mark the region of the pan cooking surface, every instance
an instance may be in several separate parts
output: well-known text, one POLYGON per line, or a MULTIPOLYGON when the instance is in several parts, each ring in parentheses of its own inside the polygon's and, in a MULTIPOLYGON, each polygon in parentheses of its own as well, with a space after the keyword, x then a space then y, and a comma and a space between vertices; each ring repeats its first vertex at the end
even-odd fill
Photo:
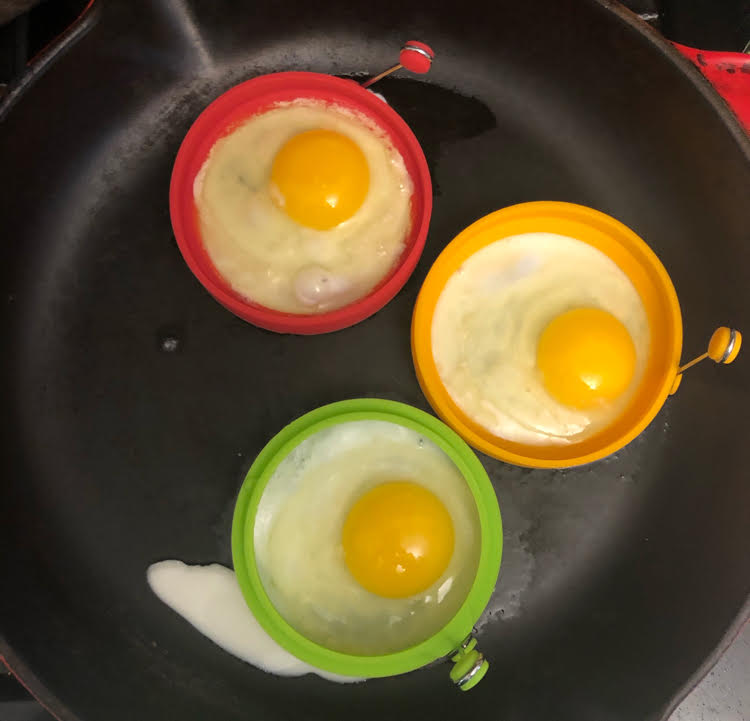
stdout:
POLYGON ((208 3, 143 2, 100 7, 96 27, 48 72, 5 119, 0 136, 3 186, 6 469, 0 495, 1 652, 63 719, 302 719, 370 719, 434 719, 460 713, 507 719, 657 719, 672 697, 712 652, 750 594, 746 531, 750 498, 743 461, 750 383, 747 361, 693 372, 644 434, 619 453, 591 466, 557 472, 514 468, 481 456, 499 496, 506 536, 500 582, 479 626, 481 648, 492 662, 488 678, 468 695, 455 693, 441 664, 402 677, 340 687, 310 676, 292 680, 269 676, 224 653, 159 602, 145 584, 148 564, 164 558, 230 565, 230 523, 235 494, 254 456, 281 426, 318 405, 359 395, 391 398, 429 410, 414 377, 408 342, 412 307, 428 267, 454 235, 484 213, 518 202, 543 199, 583 203, 613 215, 649 241, 672 275, 683 309, 688 357, 718 323, 750 328, 746 297, 749 160, 738 134, 662 51, 611 11, 593 2, 495 3, 464 8, 439 3, 424 11, 387 2, 385 6, 208 3), (404 290, 384 309, 358 326, 327 336, 282 336, 256 329, 221 309, 190 274, 172 237, 167 204, 169 177, 179 143, 200 110, 218 94, 246 77, 285 68, 352 74, 387 67, 407 35, 433 44, 439 57, 427 78, 391 77, 377 86, 421 140, 434 179, 435 209, 424 255, 404 290))

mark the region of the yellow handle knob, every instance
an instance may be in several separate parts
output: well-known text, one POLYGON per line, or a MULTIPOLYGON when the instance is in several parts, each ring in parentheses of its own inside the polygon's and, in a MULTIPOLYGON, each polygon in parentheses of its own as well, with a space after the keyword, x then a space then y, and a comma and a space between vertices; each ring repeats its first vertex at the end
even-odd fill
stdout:
MULTIPOLYGON (((719 327, 712 335, 709 343, 707 352, 685 364, 678 368, 677 372, 678 376, 686 370, 707 358, 711 358, 715 362, 721 364, 730 364, 735 360, 740 350, 742 341, 742 335, 739 330, 733 329, 726 327, 719 327)), ((672 387, 671 393, 676 392, 679 382, 672 387)))
POLYGON ((740 350, 742 339, 742 335, 738 330, 725 327, 719 327, 713 334, 709 342, 708 349, 708 356, 717 363, 728 364, 735 360, 740 350))

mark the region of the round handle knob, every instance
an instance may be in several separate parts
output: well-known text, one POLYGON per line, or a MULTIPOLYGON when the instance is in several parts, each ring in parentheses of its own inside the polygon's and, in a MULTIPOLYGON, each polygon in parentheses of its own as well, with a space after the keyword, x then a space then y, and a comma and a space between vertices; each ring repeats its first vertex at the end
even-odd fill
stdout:
POLYGON ((399 59, 399 63, 405 68, 417 74, 423 74, 428 72, 434 59, 435 55, 434 51, 426 44, 419 41, 410 40, 405 44, 400 52, 399 59))
POLYGON ((724 364, 732 363, 736 358, 740 350, 742 339, 742 334, 738 330, 725 327, 720 327, 712 334, 708 347, 708 356, 717 363, 724 364))

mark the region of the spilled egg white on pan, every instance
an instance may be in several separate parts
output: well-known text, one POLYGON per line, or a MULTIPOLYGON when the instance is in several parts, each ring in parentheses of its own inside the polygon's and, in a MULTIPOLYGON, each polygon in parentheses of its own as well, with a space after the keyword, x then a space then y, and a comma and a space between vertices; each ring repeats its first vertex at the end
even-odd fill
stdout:
POLYGON ((252 614, 243 597, 233 570, 215 563, 208 565, 189 565, 177 560, 163 560, 150 565, 147 571, 147 584, 159 599, 183 617, 200 632, 228 653, 264 671, 281 676, 298 676, 306 674, 315 674, 327 680, 342 683, 354 683, 364 680, 323 671, 301 661, 280 646, 267 634, 252 614))
POLYGON ((331 649, 359 655, 378 655, 405 649, 433 635, 453 617, 467 595, 477 571, 480 547, 479 519, 473 495, 453 462, 439 447, 415 431, 391 422, 369 420, 344 422, 317 432, 302 442, 277 466, 261 497, 255 521, 254 544, 257 568, 264 588, 274 606, 290 625, 309 639, 331 649), (379 543, 385 538, 388 544, 405 529, 418 544, 413 558, 406 558, 379 543))
POLYGON ((340 308, 365 296, 389 274, 403 252, 410 225, 412 183, 403 160, 386 135, 367 118, 349 110, 320 101, 302 100, 281 104, 254 116, 215 143, 194 182, 194 194, 203 245, 217 271, 239 294, 270 309, 297 314, 321 313, 340 308))
POLYGON ((649 355, 650 335, 645 308, 632 282, 613 260, 594 247, 576 239, 549 233, 528 233, 492 242, 469 257, 447 282, 436 304, 431 331, 433 356, 440 378, 453 401, 469 418, 503 439, 526 444, 566 444, 580 441, 612 423, 625 410, 643 375, 649 355))

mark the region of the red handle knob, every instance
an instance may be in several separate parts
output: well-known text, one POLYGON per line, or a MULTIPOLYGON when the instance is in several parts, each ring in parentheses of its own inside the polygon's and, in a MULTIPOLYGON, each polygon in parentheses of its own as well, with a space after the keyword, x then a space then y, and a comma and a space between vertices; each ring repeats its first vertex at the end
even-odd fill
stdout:
POLYGON ((409 40, 404 46, 400 52, 399 61, 402 66, 412 72, 419 74, 423 74, 428 72, 435 56, 434 51, 427 45, 419 41, 415 41, 409 40))

